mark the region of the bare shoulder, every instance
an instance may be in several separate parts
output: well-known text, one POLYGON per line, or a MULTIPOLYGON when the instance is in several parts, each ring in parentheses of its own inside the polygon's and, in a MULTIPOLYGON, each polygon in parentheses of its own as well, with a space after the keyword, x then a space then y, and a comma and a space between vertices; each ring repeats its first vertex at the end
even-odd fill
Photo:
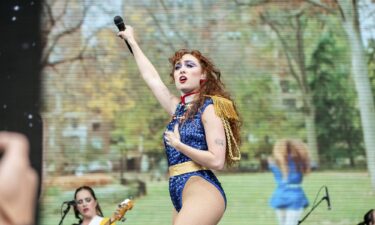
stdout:
POLYGON ((211 104, 207 106, 204 110, 202 114, 202 120, 204 123, 207 122, 220 120, 220 118, 216 115, 214 106, 215 105, 211 104))

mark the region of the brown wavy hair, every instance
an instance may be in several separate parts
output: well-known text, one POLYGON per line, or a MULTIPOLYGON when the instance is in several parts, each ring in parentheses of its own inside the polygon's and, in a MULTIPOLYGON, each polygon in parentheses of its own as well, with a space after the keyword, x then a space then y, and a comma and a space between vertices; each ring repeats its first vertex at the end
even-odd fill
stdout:
MULTIPOLYGON (((185 118, 182 122, 185 120, 193 117, 203 105, 208 95, 212 96, 213 95, 223 97, 232 101, 234 108, 239 116, 238 110, 236 108, 235 104, 230 95, 225 89, 225 85, 221 80, 221 73, 219 69, 215 66, 211 60, 203 55, 200 51, 196 50, 181 49, 175 52, 169 59, 172 68, 170 74, 172 81, 174 81, 174 75, 175 65, 184 55, 188 54, 192 55, 197 58, 202 68, 202 72, 206 74, 206 80, 203 82, 201 84, 198 96, 198 101, 194 101, 190 109, 186 113, 185 118)), ((229 122, 235 139, 238 146, 241 144, 240 131, 241 124, 240 120, 230 119, 229 122)), ((230 158, 228 150, 228 144, 227 142, 226 161, 227 166, 230 166, 234 164, 234 161, 230 158)))
POLYGON ((281 139, 276 142, 273 149, 273 155, 277 164, 281 170, 284 177, 287 177, 289 171, 288 164, 288 157, 290 157, 295 163, 299 172, 306 174, 310 171, 310 162, 307 145, 300 140, 292 139, 281 139))

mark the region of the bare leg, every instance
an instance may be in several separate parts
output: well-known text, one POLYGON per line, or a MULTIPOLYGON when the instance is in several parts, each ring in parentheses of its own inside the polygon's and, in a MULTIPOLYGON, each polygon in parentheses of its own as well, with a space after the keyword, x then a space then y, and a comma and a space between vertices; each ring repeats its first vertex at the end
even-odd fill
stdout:
POLYGON ((276 212, 278 223, 280 225, 285 225, 286 218, 286 214, 285 209, 277 209, 276 212))
POLYGON ((303 212, 303 209, 300 209, 296 210, 286 210, 286 216, 285 225, 297 225, 300 218, 303 212))
POLYGON ((172 219, 172 224, 175 224, 176 218, 178 214, 178 213, 174 207, 173 206, 172 219))
POLYGON ((225 202, 223 197, 219 190, 215 186, 204 179, 197 176, 192 176, 187 182, 183 191, 182 202, 183 200, 183 206, 182 208, 175 218, 173 225, 217 225, 224 213, 225 209, 225 202))

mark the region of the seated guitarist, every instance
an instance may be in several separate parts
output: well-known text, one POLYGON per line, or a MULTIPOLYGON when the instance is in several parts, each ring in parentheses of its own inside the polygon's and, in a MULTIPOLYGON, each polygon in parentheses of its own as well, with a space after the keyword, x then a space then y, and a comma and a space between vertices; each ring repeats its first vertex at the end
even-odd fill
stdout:
MULTIPOLYGON (((98 201, 92 188, 88 186, 82 186, 77 188, 75 192, 74 198, 76 202, 74 206, 75 217, 80 221, 72 225, 115 225, 115 221, 119 220, 123 215, 127 209, 120 205, 115 214, 110 218, 106 218, 104 217, 100 206, 98 201)), ((131 204, 128 205, 130 210, 132 208, 132 202, 131 204)))

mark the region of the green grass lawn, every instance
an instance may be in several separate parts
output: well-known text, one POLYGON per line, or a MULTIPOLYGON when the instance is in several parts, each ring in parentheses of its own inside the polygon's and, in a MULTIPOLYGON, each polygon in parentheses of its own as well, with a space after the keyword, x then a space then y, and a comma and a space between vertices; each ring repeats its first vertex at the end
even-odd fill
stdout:
MULTIPOLYGON (((321 186, 328 185, 332 204, 332 210, 327 210, 327 205, 325 201, 321 203, 307 219, 303 224, 307 225, 318 224, 327 225, 331 224, 340 225, 351 225, 356 224, 361 220, 364 213, 371 208, 375 208, 375 193, 371 190, 370 179, 367 173, 355 172, 314 172, 306 177, 303 185, 310 202, 312 204, 321 186)), ((218 176, 226 192, 228 201, 227 210, 219 225, 246 225, 250 224, 263 225, 275 225, 276 223, 274 212, 268 205, 268 200, 274 188, 274 181, 271 173, 245 173, 241 174, 219 174, 218 176)), ((127 221, 123 224, 136 225, 164 225, 171 224, 171 219, 172 205, 169 198, 167 181, 154 182, 147 183, 147 196, 136 199, 134 209, 126 213, 127 221)), ((60 206, 62 199, 69 200, 68 196, 72 196, 72 193, 57 193, 48 195, 43 199, 40 224, 45 225, 57 225, 61 217, 60 212, 60 206)), ((114 200, 98 194, 100 203, 105 215, 109 216, 116 207, 114 200)), ((72 224, 74 220, 74 214, 71 210, 65 219, 63 224, 72 224)), ((325 195, 323 190, 316 200, 318 201, 325 195)), ((310 208, 310 206, 304 213, 304 216, 310 208)), ((130 197, 125 194, 124 198, 130 197)), ((122 194, 120 192, 116 198, 122 194)))

